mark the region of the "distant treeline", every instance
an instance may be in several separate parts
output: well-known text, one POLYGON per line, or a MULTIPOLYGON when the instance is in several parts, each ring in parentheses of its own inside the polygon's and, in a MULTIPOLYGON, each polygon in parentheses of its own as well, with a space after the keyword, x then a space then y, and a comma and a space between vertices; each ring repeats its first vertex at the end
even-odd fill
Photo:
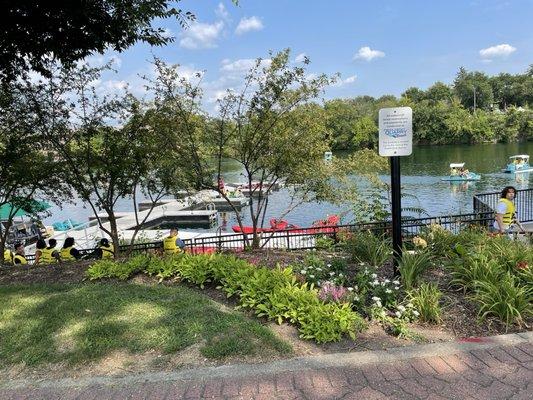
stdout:
POLYGON ((419 144, 445 144, 499 142, 511 142, 533 140, 533 64, 526 73, 513 75, 505 73, 490 77, 481 72, 469 72, 463 68, 459 69, 453 84, 449 85, 438 81, 426 90, 413 87, 409 88, 398 98, 392 95, 388 95, 377 98, 369 96, 360 96, 353 99, 338 99, 327 101, 324 106, 327 117, 328 138, 333 149, 358 149, 364 147, 375 147, 377 143, 378 121, 378 110, 385 107, 408 106, 413 108, 413 119, 414 141, 419 144))

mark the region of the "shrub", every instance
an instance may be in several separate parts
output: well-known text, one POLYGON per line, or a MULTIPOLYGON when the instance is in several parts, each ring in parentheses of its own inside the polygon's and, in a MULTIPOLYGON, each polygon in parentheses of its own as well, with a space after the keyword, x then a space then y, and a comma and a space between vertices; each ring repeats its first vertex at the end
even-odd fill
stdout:
POLYGON ((390 259, 392 252, 392 248, 389 240, 382 237, 378 237, 370 232, 364 232, 353 235, 347 242, 347 249, 354 261, 368 263, 373 266, 377 267, 383 265, 386 261, 390 259))
POLYGON ((90 266, 86 273, 90 280, 106 278, 117 278, 121 280, 126 280, 131 276, 146 269, 151 260, 150 255, 138 255, 126 261, 104 260, 100 260, 90 266))
POLYGON ((497 283, 482 281, 478 281, 472 282, 476 292, 470 297, 480 305, 479 314, 482 320, 490 315, 498 317, 507 327, 514 322, 522 326, 527 318, 533 316, 533 288, 529 287, 528 288, 517 285, 516 279, 511 273, 506 273, 497 283))
POLYGON ((419 313, 419 319, 424 322, 435 323, 439 323, 441 320, 441 309, 439 303, 442 294, 434 283, 422 283, 419 288, 416 289, 409 292, 408 297, 411 302, 419 313))
POLYGON ((431 253, 424 251, 415 253, 405 252, 404 250, 397 266, 401 276, 401 280, 405 290, 410 290, 418 284, 421 274, 427 270, 431 265, 432 258, 431 253))

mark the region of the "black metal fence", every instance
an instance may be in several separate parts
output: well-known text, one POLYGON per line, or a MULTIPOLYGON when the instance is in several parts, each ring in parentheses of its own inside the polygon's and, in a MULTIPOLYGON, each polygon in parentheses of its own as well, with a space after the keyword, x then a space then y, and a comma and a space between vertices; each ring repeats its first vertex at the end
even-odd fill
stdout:
MULTIPOLYGON (((516 212, 519 222, 529 222, 533 221, 533 188, 523 189, 517 190, 514 203, 515 203, 516 212)), ((489 193, 476 194, 473 198, 473 209, 475 213, 483 213, 494 212, 501 196, 501 192, 491 192, 489 193)))

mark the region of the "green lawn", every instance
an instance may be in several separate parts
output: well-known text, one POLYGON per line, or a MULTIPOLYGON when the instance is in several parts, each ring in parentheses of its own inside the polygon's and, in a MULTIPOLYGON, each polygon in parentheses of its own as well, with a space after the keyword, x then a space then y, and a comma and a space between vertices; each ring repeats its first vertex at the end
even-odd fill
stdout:
POLYGON ((139 353, 152 350, 165 354, 171 354, 196 343, 203 343, 200 351, 206 358, 221 359, 231 356, 262 354, 286 354, 292 351, 289 345, 275 337, 269 329, 237 312, 223 312, 208 298, 181 286, 173 287, 102 283, 78 285, 33 285, 0 287, 0 365, 7 365, 23 362, 29 366, 47 362, 65 362, 76 364, 99 359, 117 350, 139 353))

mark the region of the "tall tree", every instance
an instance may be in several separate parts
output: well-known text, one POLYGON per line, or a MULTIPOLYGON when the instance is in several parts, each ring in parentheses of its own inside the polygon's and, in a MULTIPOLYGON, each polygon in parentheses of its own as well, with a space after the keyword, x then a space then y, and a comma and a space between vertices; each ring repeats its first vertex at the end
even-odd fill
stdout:
POLYGON ((461 67, 458 72, 454 81, 454 90, 464 107, 475 111, 475 109, 488 109, 492 106, 494 97, 488 76, 480 71, 468 72, 465 68, 461 67))
POLYGON ((46 61, 52 58, 66 65, 71 65, 75 62, 95 52, 102 53, 109 48, 119 52, 140 41, 159 46, 170 42, 174 39, 168 36, 163 28, 155 26, 153 22, 157 19, 175 18, 183 26, 195 16, 190 12, 175 7, 181 0, 94 0, 90 1, 80 0, 64 0, 51 2, 24 0, 3 0, 0 7, 0 80, 11 79, 30 68, 45 74, 49 72, 46 61))

